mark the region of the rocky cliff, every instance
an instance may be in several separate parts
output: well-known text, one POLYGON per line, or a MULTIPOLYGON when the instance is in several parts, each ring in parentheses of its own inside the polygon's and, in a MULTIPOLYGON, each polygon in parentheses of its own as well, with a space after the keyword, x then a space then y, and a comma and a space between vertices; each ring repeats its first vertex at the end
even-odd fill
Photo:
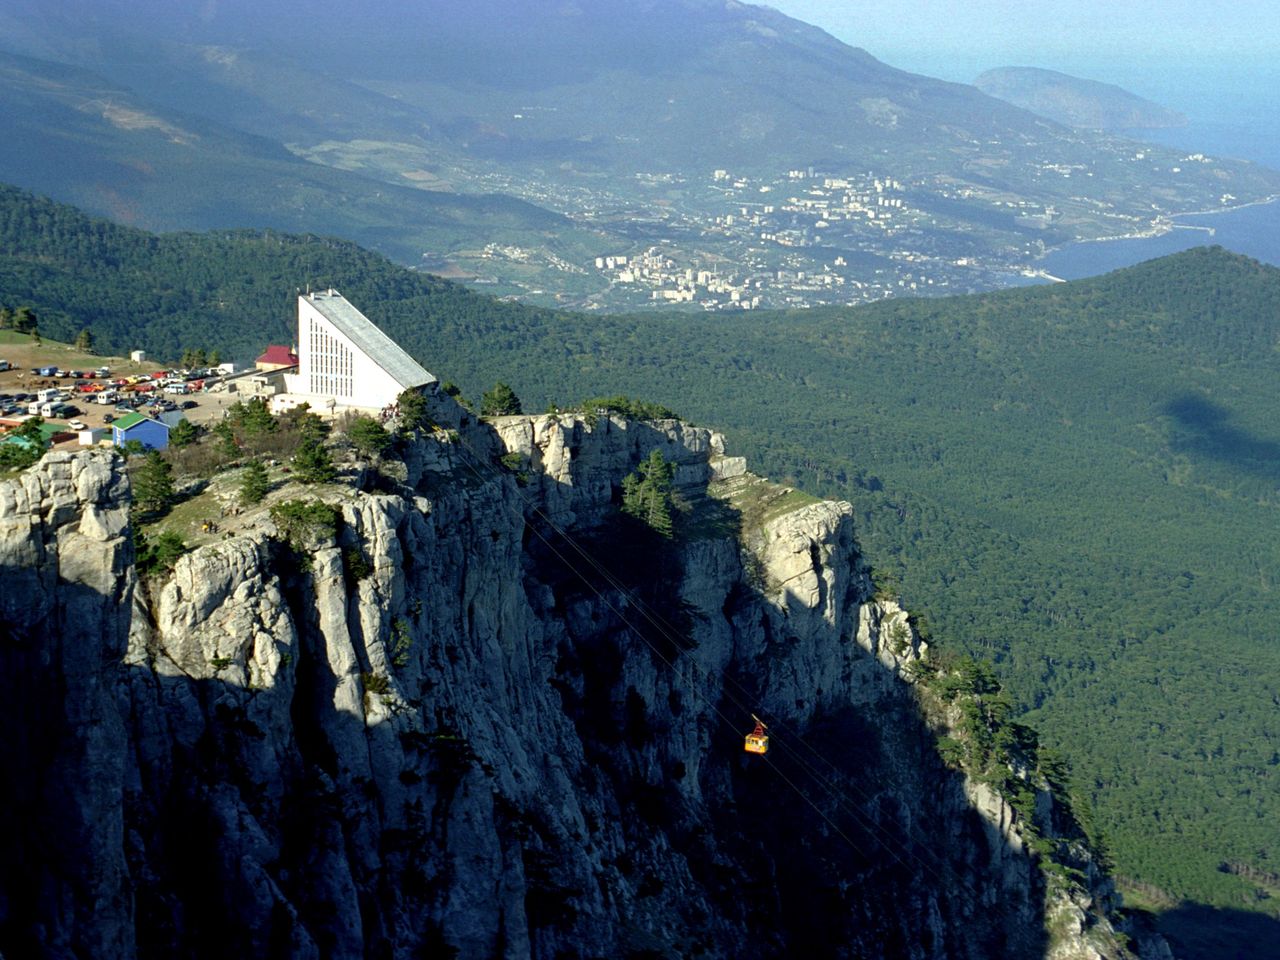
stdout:
POLYGON ((1035 802, 1020 813, 1000 789, 954 770, 938 753, 957 708, 922 691, 925 646, 905 611, 873 594, 846 504, 819 502, 751 476, 713 432, 672 421, 641 423, 605 416, 512 417, 481 424, 438 402, 439 428, 402 443, 403 463, 350 471, 346 484, 280 488, 155 578, 134 569, 125 465, 108 453, 55 454, 0 487, 0 674, 3 683, 4 877, 0 884, 0 950, 11 957, 892 957, 1128 957, 1108 885, 1037 772, 1015 772, 1035 802), (675 463, 682 514, 671 542, 627 521, 616 508, 622 481, 653 448, 675 463), (281 530, 268 507, 301 497, 333 505, 338 522, 281 530), (742 752, 754 712, 770 725, 771 749, 764 758, 742 752))

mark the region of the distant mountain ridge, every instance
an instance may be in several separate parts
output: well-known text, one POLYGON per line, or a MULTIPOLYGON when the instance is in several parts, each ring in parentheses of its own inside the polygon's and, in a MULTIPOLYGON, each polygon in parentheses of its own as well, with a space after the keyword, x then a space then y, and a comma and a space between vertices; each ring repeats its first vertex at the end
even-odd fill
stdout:
POLYGON ((192 228, 254 227, 342 234, 409 264, 428 247, 482 246, 495 233, 544 239, 556 235, 567 245, 581 232, 561 216, 510 196, 466 196, 414 189, 303 161, 266 136, 160 104, 92 71, 58 62, 11 55, 0 60, 0 132, 9 145, 3 163, 5 178, 128 224, 159 231, 192 228))
POLYGON ((734 289, 696 303, 709 309, 865 300, 931 284, 953 291, 988 289, 1022 276, 1045 251, 1081 240, 1143 233, 1160 215, 1254 201, 1280 192, 1280 173, 1223 158, 1181 165, 1181 152, 1068 129, 965 85, 914 75, 767 7, 722 0, 583 0, 554 4, 434 0, 399 7, 319 0, 302 15, 279 0, 160 3, 155 0, 0 0, 0 45, 10 52, 0 78, 0 179, 152 230, 257 228, 342 236, 413 266, 468 279, 490 292, 547 304, 613 311, 669 303, 663 283, 709 263, 732 264, 734 289), (669 248, 674 269, 656 281, 624 280, 594 265, 601 255, 640 255, 654 244, 669 248), (795 289, 838 266, 829 284, 795 289))
POLYGON ((713 0, 592 0, 550 8, 488 0, 466 3, 444 0, 402 7, 329 3, 310 4, 305 18, 282 6, 227 0, 208 6, 66 0, 37 15, 47 53, 74 51, 97 71, 155 91, 175 107, 203 113, 205 90, 173 82, 178 74, 198 70, 209 82, 235 82, 227 73, 218 81, 189 49, 186 66, 171 54, 174 45, 202 48, 214 45, 252 54, 266 53, 330 78, 343 77, 415 108, 418 123, 428 122, 434 139, 456 140, 469 152, 604 164, 758 164, 763 155, 776 165, 839 161, 863 153, 872 141, 904 145, 925 137, 949 148, 965 143, 966 127, 1007 136, 1033 135, 1038 122, 966 87, 899 71, 817 29, 765 7, 713 0), (138 56, 140 39, 170 47, 152 62, 138 56))
POLYGON ((1138 96, 1116 85, 1077 77, 1051 70, 1032 67, 1005 67, 986 71, 975 79, 974 85, 983 92, 1056 122, 1073 127, 1110 130, 1158 129, 1185 125, 1188 119, 1184 114, 1138 96))

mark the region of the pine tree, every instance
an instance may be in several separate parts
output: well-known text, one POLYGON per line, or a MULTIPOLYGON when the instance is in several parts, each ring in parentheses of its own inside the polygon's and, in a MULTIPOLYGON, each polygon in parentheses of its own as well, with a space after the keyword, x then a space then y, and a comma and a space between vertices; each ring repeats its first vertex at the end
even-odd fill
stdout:
POLYGON ((38 321, 34 312, 30 307, 22 306, 15 311, 11 321, 12 327, 16 332, 26 334, 36 334, 38 327, 38 321))
POLYGON ((95 340, 94 335, 89 328, 83 328, 77 336, 75 343, 75 347, 79 350, 85 353, 93 353, 95 345, 95 340))
POLYGON ((240 503, 245 506, 251 506, 261 502, 269 491, 270 487, 269 477, 265 467, 261 461, 255 458, 247 464, 242 475, 239 496, 240 503))
POLYGON ((293 454, 293 465, 294 475, 304 484, 325 484, 338 475, 338 471, 334 470, 333 461, 324 445, 324 440, 314 435, 309 436, 303 433, 302 443, 298 445, 298 452, 293 454))
POLYGON ((656 447, 646 460, 639 465, 636 471, 625 478, 623 485, 623 512, 640 520, 663 537, 672 538, 674 531, 673 513, 674 505, 672 487, 675 471, 675 464, 666 460, 656 447))
POLYGON ((393 441, 389 433, 376 421, 370 417, 361 415, 354 418, 348 428, 347 434, 351 441, 359 451, 367 456, 381 455, 393 441))
POLYGON ((522 412, 521 402, 510 386, 502 382, 497 382, 492 390, 483 393, 481 400, 481 416, 495 416, 516 415, 522 412))
POLYGON ((426 398, 419 389, 410 388, 401 392, 397 398, 397 405, 400 424, 400 433, 405 433, 430 426, 430 418, 426 398))
POLYGON ((196 440, 198 433, 193 424, 188 419, 183 419, 170 431, 170 446, 180 449, 188 446, 196 440))
POLYGON ((245 402, 238 402, 228 410, 229 418, 247 437, 254 437, 273 432, 278 428, 278 421, 271 413, 267 403, 261 398, 253 398, 245 402))
POLYGON ((162 511, 172 503, 174 494, 174 486, 171 466, 157 450, 150 450, 145 456, 141 464, 133 471, 132 482, 135 503, 145 510, 152 512, 162 511))
POLYGON ((220 456, 230 460, 238 457, 240 453, 240 448, 229 420, 222 420, 211 430, 216 438, 216 449, 220 456))

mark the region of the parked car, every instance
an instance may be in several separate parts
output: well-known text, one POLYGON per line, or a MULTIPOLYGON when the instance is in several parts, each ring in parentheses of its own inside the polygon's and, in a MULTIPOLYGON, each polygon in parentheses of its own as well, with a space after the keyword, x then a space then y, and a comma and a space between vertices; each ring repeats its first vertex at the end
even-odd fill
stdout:
POLYGON ((109 413, 102 417, 104 424, 109 424, 113 423, 116 418, 113 414, 109 413))
POLYGON ((189 400, 181 403, 181 409, 186 410, 192 409, 198 407, 198 402, 194 400, 189 400))
POLYGON ((67 425, 72 429, 78 431, 88 429, 87 424, 78 419, 71 419, 67 425))

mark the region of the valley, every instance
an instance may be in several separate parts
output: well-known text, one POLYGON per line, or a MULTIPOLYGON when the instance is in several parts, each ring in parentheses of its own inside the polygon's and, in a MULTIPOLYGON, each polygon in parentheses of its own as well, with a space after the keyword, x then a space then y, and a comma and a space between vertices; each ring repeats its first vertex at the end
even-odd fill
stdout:
POLYGON ((623 393, 664 404, 697 423, 716 423, 738 449, 786 484, 851 502, 859 541, 877 577, 924 619, 940 648, 989 659, 1040 741, 1071 762, 1076 793, 1089 802, 1125 890, 1141 905, 1222 919, 1228 931, 1267 919, 1266 866, 1274 856, 1274 745, 1276 555, 1275 318, 1280 315, 1280 271, 1218 249, 1192 250, 1100 278, 978 296, 897 300, 858 307, 715 315, 598 315, 545 310, 478 296, 455 284, 405 270, 352 245, 277 234, 149 235, 87 220, 72 210, 10 192, 0 210, 8 256, 0 258, 0 288, 35 309, 48 336, 68 339, 88 324, 105 350, 122 351, 144 345, 160 357, 198 346, 240 361, 290 333, 290 302, 266 278, 288 274, 339 288, 432 369, 445 370, 468 398, 499 380, 511 384, 530 410, 623 393), (149 275, 152 288, 121 281, 121 275, 149 275))
POLYGON ((597 0, 570 14, 512 16, 497 0, 461 7, 445 2, 397 17, 385 10, 364 21, 338 5, 300 23, 228 1, 207 19, 137 4, 67 0, 40 15, 11 12, 10 59, 0 73, 0 134, 17 147, 0 174, 11 183, 150 230, 265 228, 346 237, 409 266, 464 280, 482 291, 534 304, 604 312, 639 310, 731 311, 860 303, 892 296, 975 292, 1042 281, 1044 254, 1090 239, 1158 234, 1176 212, 1220 210, 1280 194, 1280 173, 1229 158, 1062 126, 964 86, 897 70, 861 50, 766 8, 691 0, 644 0, 645 14, 621 37, 618 0, 597 0), (576 52, 559 66, 544 59, 555 50, 576 52))

